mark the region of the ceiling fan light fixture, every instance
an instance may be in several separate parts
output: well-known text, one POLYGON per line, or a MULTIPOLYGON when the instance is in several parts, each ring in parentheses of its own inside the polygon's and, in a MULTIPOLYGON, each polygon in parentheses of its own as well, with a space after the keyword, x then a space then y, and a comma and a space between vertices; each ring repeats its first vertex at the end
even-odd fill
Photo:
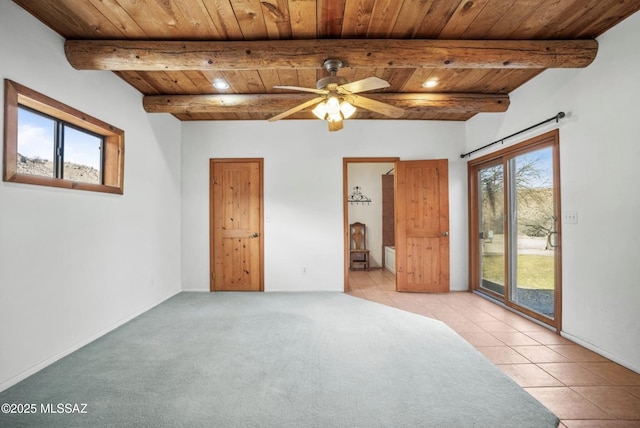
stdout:
POLYGON ((312 112, 317 118, 321 120, 325 120, 327 113, 325 102, 324 101, 317 104, 317 105, 312 111, 312 112))
POLYGON ((327 116, 326 120, 330 122, 339 122, 343 120, 342 116, 341 116, 340 112, 336 112, 338 113, 329 113, 327 116))
POLYGON ((348 102, 343 100, 340 104, 340 110, 344 119, 349 119, 356 112, 356 108, 348 102))
POLYGON ((330 122, 337 122, 351 117, 356 112, 356 108, 346 101, 341 101, 335 96, 330 96, 328 99, 318 104, 312 111, 315 116, 321 120, 326 120, 330 122))
POLYGON ((331 117, 335 118, 336 117, 340 117, 340 102, 337 97, 334 96, 330 96, 326 101, 326 106, 327 114, 331 117))

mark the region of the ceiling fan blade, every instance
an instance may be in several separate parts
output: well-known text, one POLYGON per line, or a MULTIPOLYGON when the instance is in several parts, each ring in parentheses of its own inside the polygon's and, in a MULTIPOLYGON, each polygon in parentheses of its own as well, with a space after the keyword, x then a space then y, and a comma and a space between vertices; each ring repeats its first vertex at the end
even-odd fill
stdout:
POLYGON ((356 95, 349 95, 351 96, 345 97, 347 101, 356 106, 378 113, 395 118, 398 118, 404 115, 405 112, 404 109, 397 107, 368 98, 356 95))
POLYGON ((318 94, 327 94, 328 92, 327 90, 311 88, 304 87, 290 86, 283 86, 277 85, 279 86, 273 86, 273 88, 278 89, 285 89, 299 91, 310 92, 318 94))
POLYGON ((298 105, 284 112, 272 117, 267 120, 271 121, 276 121, 286 117, 304 109, 310 106, 318 103, 324 100, 326 98, 323 96, 321 97, 317 97, 310 100, 304 103, 298 105))
POLYGON ((343 89, 347 93, 357 93, 379 89, 387 88, 391 85, 386 81, 377 77, 370 77, 364 79, 349 83, 338 86, 338 92, 343 93, 343 89))

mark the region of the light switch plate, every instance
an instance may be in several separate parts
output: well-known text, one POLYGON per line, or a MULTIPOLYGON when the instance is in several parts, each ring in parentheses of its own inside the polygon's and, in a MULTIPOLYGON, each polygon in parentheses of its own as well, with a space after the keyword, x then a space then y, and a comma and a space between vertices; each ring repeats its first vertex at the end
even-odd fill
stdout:
POLYGON ((578 222, 578 215, 577 211, 565 211, 563 215, 564 223, 567 224, 577 224, 578 222))

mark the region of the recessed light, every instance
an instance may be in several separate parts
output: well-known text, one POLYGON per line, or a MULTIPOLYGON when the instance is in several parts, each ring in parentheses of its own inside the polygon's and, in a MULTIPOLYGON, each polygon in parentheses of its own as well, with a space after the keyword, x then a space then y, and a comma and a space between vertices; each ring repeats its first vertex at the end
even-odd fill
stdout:
POLYGON ((427 88, 432 88, 438 85, 439 80, 437 79, 439 78, 431 78, 427 80, 422 84, 422 87, 427 88))
POLYGON ((224 80, 220 79, 215 79, 212 85, 213 85, 214 88, 219 89, 227 89, 230 87, 228 83, 224 80))

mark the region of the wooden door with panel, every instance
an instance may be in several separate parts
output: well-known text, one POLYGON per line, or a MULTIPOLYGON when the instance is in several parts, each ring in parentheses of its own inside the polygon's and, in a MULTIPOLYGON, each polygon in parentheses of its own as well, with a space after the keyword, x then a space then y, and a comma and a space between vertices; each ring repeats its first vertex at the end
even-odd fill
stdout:
POLYGON ((448 160, 399 161, 397 165, 396 214, 396 272, 397 278, 396 291, 442 293, 449 292, 450 286, 449 253, 448 172, 448 160))
POLYGON ((263 194, 262 181, 263 159, 211 159, 210 164, 211 240, 211 270, 210 287, 211 291, 263 291, 263 194))

